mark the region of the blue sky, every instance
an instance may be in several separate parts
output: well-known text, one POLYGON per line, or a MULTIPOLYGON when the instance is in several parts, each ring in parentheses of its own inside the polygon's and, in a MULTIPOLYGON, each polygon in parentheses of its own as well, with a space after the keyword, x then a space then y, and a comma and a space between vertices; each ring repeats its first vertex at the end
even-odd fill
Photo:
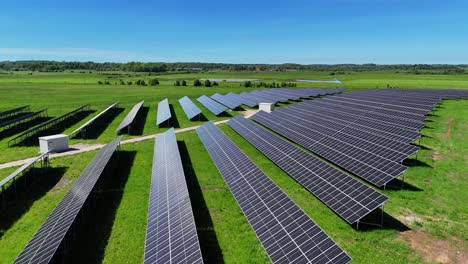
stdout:
POLYGON ((239 63, 301 63, 305 64, 366 63, 390 64, 403 63, 468 63, 468 1, 400 0, 307 0, 258 1, 254 0, 220 1, 209 0, 193 1, 184 0, 162 1, 135 0, 131 1, 110 0, 90 1, 29 0, 25 1, 5 1, 0 4, 0 60, 22 60, 37 59, 79 61, 163 61, 167 62, 186 61, 239 63))

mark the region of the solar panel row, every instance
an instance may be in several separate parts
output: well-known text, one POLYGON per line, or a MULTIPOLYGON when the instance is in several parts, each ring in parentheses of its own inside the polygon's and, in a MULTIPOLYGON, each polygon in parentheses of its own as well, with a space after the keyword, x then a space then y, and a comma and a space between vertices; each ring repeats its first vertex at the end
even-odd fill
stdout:
POLYGON ((272 114, 268 114, 264 112, 259 112, 252 117, 252 119, 287 138, 297 143, 341 167, 351 172, 365 180, 379 187, 383 186, 390 181, 404 172, 406 167, 400 164, 388 160, 373 154, 361 151, 360 148, 349 144, 346 144, 340 140, 332 137, 325 137, 312 132, 295 122, 279 118, 272 114))
POLYGON ((36 126, 29 129, 21 133, 8 141, 8 146, 14 145, 23 140, 33 135, 39 134, 40 132, 45 130, 63 121, 75 116, 79 113, 80 113, 89 107, 89 104, 80 107, 74 110, 63 115, 49 120, 36 126))
POLYGON ((28 105, 26 106, 24 106, 12 109, 7 110, 0 112, 0 120, 10 116, 15 115, 24 111, 25 111, 29 110, 30 106, 28 105))
POLYGON ((229 93, 225 96, 233 99, 231 100, 235 100, 241 103, 242 104, 246 105, 250 107, 254 107, 258 105, 258 101, 257 103, 256 101, 245 97, 240 97, 242 96, 231 92, 229 93))
POLYGON ((186 96, 183 97, 178 100, 183 109, 188 119, 192 119, 197 116, 201 114, 201 110, 186 96))
POLYGON ((59 203, 16 259, 13 263, 50 263, 54 257, 68 232, 93 189, 95 185, 120 142, 121 137, 119 137, 102 148, 76 181, 75 183, 59 203))
POLYGON ((73 131, 69 134, 69 136, 73 135, 84 129, 106 113, 111 109, 118 105, 119 102, 116 102, 109 106, 91 119, 86 122, 78 128, 73 131))
POLYGON ((217 102, 210 98, 205 95, 201 96, 196 99, 211 112, 217 116, 226 111, 227 109, 226 107, 217 102))
POLYGON ((230 120, 227 124, 232 128, 294 179, 308 190, 346 221, 351 224, 355 223, 372 211, 381 206, 388 198, 364 184, 334 167, 264 129, 247 120, 243 117, 237 116, 230 120))
POLYGON ((42 109, 42 110, 20 116, 0 123, 0 129, 6 128, 21 123, 32 120, 38 117, 42 114, 46 113, 47 109, 42 109))
POLYGON ((350 257, 322 230, 273 182, 231 141, 212 123, 208 122, 196 130, 201 140, 228 186, 230 190, 267 253, 273 263, 347 263, 351 261, 350 257))
POLYGON ((131 110, 120 124, 116 130, 116 132, 120 132, 123 128, 131 126, 134 120, 144 103, 144 100, 133 106, 133 107, 131 110))
POLYGON ((169 105, 168 100, 167 98, 158 103, 157 115, 157 119, 156 124, 159 125, 168 120, 171 118, 171 114, 169 105))
POLYGON ((36 163, 40 160, 44 158, 45 156, 49 154, 50 153, 44 153, 39 156, 30 160, 19 168, 13 172, 5 178, 4 179, 0 181, 0 190, 3 190, 3 187, 9 182, 16 177, 21 173, 31 166, 36 163))
POLYGON ((220 94, 216 93, 212 95, 211 98, 226 106, 231 109, 235 109, 239 107, 242 103, 233 97, 225 96, 224 96, 220 94))
POLYGON ((145 245, 144 263, 203 263, 194 219, 185 177, 174 130, 173 128, 157 137, 155 141, 150 193, 145 245))

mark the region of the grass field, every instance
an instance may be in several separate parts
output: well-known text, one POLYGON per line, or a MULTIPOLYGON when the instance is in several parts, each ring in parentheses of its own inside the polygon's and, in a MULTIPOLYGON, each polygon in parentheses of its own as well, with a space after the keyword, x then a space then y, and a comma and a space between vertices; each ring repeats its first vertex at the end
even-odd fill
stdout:
MULTIPOLYGON (((458 251, 467 253, 468 228, 467 223, 468 210, 465 203, 468 199, 468 161, 467 156, 468 100, 445 100, 429 120, 419 143, 423 147, 417 155, 417 160, 405 173, 406 189, 381 191, 390 198, 385 207, 385 227, 356 231, 227 126, 222 124, 221 129, 324 230, 351 255, 355 263, 417 263, 442 260, 444 256, 431 256, 445 251, 424 252, 430 246, 445 245, 451 260, 458 260, 449 254, 458 251)), ((235 84, 222 85, 216 88, 175 88, 170 80, 177 78, 210 78, 329 79, 329 73, 272 72, 247 74, 222 72, 205 75, 161 75, 162 85, 154 87, 122 86, 118 85, 102 86, 94 83, 105 78, 93 72, 84 82, 82 75, 75 73, 58 73, 0 75, 0 110, 30 103, 34 109, 49 107, 49 116, 56 116, 88 102, 97 111, 118 100, 124 108, 98 138, 91 140, 73 139, 72 143, 106 143, 115 137, 115 129, 134 103, 145 99, 148 113, 141 134, 146 135, 163 131, 155 126, 157 101, 167 97, 174 108, 179 127, 193 126, 202 122, 188 120, 176 100, 186 94, 193 99, 202 94, 248 90, 235 84)), ((107 175, 96 200, 96 207, 90 210, 67 257, 67 263, 141 263, 143 253, 153 148, 153 140, 124 145, 114 161, 114 169, 107 175)), ((204 260, 209 263, 268 263, 268 258, 195 132, 191 131, 176 135, 183 162, 204 260)), ((27 192, 23 192, 0 213, 0 263, 11 263, 31 238, 48 215, 69 189, 96 152, 52 159, 50 171, 42 172, 38 169, 31 172, 40 177, 27 192)), ((401 87, 468 88, 468 75, 451 76, 437 75, 417 75, 386 73, 354 73, 336 77, 344 82, 342 86, 352 88, 384 88, 388 84, 401 87)), ((6 143, 10 136, 0 140, 0 163, 37 155, 37 147, 21 147, 7 148, 6 143)), ((96 113, 63 130, 68 133, 96 113)), ((0 169, 1 180, 16 168, 0 169)), ((218 120, 206 110, 202 108, 207 120, 218 120)))

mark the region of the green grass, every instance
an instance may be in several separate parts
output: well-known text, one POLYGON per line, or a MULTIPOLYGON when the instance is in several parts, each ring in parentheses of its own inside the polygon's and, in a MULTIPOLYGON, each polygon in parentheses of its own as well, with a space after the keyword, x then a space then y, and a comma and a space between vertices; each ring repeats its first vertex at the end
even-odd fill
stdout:
MULTIPOLYGON (((227 126, 222 124, 221 129, 324 230, 351 255, 355 263, 422 263, 422 255, 412 250, 400 236, 395 218, 408 225, 411 229, 423 231, 435 238, 448 240, 461 251, 465 251, 468 238, 467 216, 468 184, 466 180, 468 164, 466 153, 468 122, 468 100, 445 100, 440 106, 422 131, 425 136, 419 142, 424 148, 419 151, 417 157, 419 162, 405 172, 405 181, 419 191, 410 189, 381 191, 390 197, 384 208, 390 217, 385 218, 386 228, 358 232, 346 223, 227 126), (453 237, 460 239, 459 243, 453 242, 453 237), (419 220, 412 222, 408 215, 419 220), (449 123, 451 128, 447 134, 449 123)), ((123 146, 114 170, 106 177, 96 200, 95 207, 89 211, 66 260, 71 263, 141 263, 143 256, 146 221, 154 140, 123 146)), ((82 104, 91 103, 93 109, 99 110, 116 100, 120 100, 125 108, 96 140, 72 140, 72 143, 105 143, 116 137, 114 130, 135 102, 145 99, 150 107, 143 132, 145 136, 165 130, 156 128, 156 102, 165 97, 172 103, 181 128, 201 123, 187 120, 176 100, 184 95, 194 98, 201 94, 226 93, 233 89, 244 90, 236 85, 214 88, 174 88, 168 80, 158 87, 99 86, 92 83, 80 83, 78 73, 36 74, 32 76, 14 76, 31 82, 0 78, 0 92, 5 96, 0 101, 0 109, 30 103, 34 109, 49 106, 51 116, 56 116, 82 104)), ((248 263, 268 263, 268 258, 201 142, 193 131, 177 135, 203 254, 205 262, 248 263)), ((91 152, 52 159, 51 164, 54 169, 42 175, 43 179, 35 185, 34 191, 23 193, 8 206, 9 210, 0 210, 0 263, 11 263, 24 247, 96 153, 91 152)), ((424 83, 450 87, 468 87, 467 76, 429 76, 382 73, 355 73, 339 79, 345 80, 345 86, 365 88, 384 87, 387 81, 405 83, 410 87, 423 87, 424 83)), ((210 73, 210 77, 261 78, 326 78, 326 73, 306 73, 301 75, 295 73, 210 73)), ((6 138, 0 141, 0 163, 36 155, 38 147, 6 148, 6 138)), ((0 169, 0 179, 4 178, 16 168, 0 169)), ((166 78, 187 78, 193 75, 167 75, 166 78)), ((64 130, 69 132, 92 116, 64 130)), ((202 109, 208 119, 220 120, 202 109)), ((93 80, 103 79, 93 73, 93 80)))

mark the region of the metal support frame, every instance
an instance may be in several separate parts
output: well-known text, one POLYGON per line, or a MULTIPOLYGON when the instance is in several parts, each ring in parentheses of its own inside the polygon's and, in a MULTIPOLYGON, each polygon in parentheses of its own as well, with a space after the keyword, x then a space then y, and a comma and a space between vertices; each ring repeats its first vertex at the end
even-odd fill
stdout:
POLYGON ((376 226, 382 228, 383 228, 384 220, 384 204, 382 204, 380 208, 381 208, 381 210, 380 223, 373 223, 361 221, 360 218, 356 223, 356 228, 359 232, 359 224, 363 224, 367 225, 376 226))

